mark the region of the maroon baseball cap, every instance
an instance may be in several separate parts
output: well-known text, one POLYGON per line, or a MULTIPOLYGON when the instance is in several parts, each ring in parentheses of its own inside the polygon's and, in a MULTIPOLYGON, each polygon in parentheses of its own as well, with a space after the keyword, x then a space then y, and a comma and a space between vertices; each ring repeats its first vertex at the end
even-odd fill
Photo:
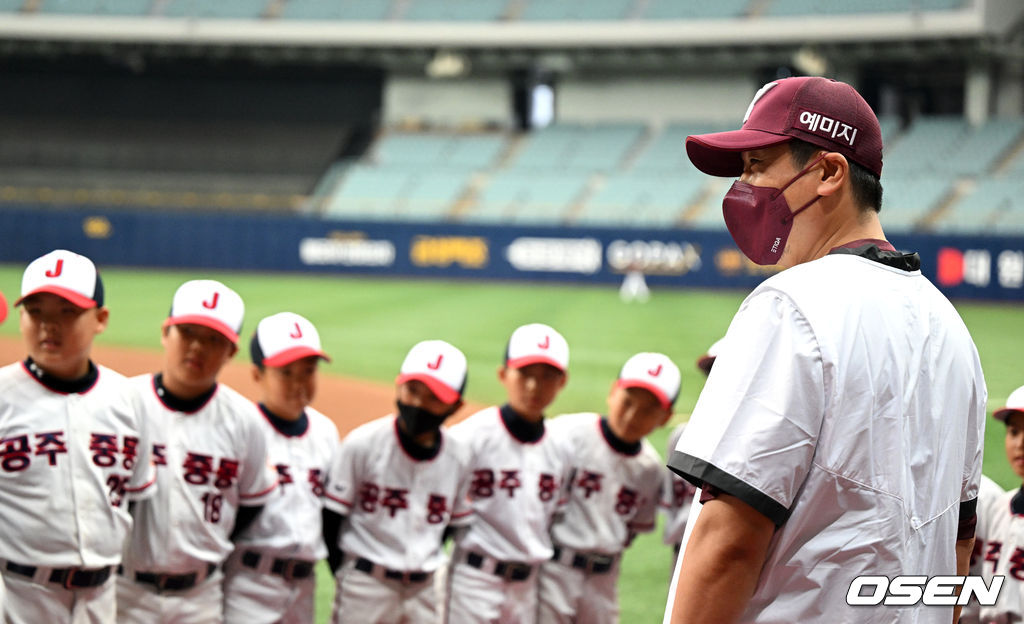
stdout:
POLYGON ((797 138, 827 150, 840 153, 880 176, 882 168, 882 140, 878 119, 868 104, 854 88, 846 83, 819 77, 795 77, 769 82, 758 91, 747 110, 741 130, 687 136, 686 147, 688 157, 699 170, 710 175, 724 177, 739 177, 743 171, 741 151, 766 148, 797 138))

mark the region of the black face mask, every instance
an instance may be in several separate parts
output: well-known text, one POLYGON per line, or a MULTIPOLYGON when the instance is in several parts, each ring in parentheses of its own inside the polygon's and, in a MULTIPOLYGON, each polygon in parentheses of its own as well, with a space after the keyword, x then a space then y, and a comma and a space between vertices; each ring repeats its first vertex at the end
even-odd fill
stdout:
POLYGON ((409 405, 396 400, 398 411, 398 418, 402 421, 406 433, 411 437, 415 437, 421 434, 439 430, 443 422, 454 412, 448 412, 441 415, 437 415, 421 407, 409 405))

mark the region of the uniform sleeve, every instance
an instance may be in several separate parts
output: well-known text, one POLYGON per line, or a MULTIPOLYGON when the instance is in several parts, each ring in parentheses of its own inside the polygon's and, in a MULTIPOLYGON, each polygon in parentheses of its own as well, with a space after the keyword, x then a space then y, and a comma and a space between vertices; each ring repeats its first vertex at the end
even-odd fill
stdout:
POLYGON ((741 499, 779 525, 783 524, 811 467, 825 410, 825 375, 819 344, 809 323, 786 295, 768 288, 749 297, 735 317, 691 419, 667 465, 695 485, 708 484, 741 499))
POLYGON ((471 523, 473 516, 473 511, 472 502, 469 497, 470 485, 472 481, 472 472, 469 466, 469 455, 468 450, 466 448, 459 468, 461 473, 457 489, 450 521, 450 525, 455 526, 465 526, 471 523))
MULTIPOLYGON (((131 501, 145 500, 155 494, 156 488, 156 469, 153 454, 153 444, 152 423, 146 414, 140 399, 126 381, 125 386, 125 401, 129 409, 133 412, 137 424, 138 438, 130 442, 135 446, 135 456, 131 474, 125 488, 127 498, 131 501)), ((125 446, 129 447, 129 440, 125 439, 125 446)))
POLYGON ((967 415, 969 419, 967 430, 962 486, 960 501, 964 503, 978 498, 982 472, 982 458, 984 450, 984 436, 987 396, 987 390, 979 361, 975 351, 975 374, 976 384, 972 391, 971 413, 967 415))
POLYGON ((647 483, 651 485, 644 494, 636 513, 629 523, 629 530, 636 533, 645 533, 653 531, 656 526, 656 517, 664 485, 664 481, 658 478, 664 471, 660 464, 655 464, 647 483))
POLYGON ((339 445, 326 477, 325 492, 325 507, 330 510, 341 515, 348 515, 354 503, 357 474, 355 469, 356 453, 351 433, 339 445))
POLYGON ((245 446, 240 455, 244 458, 240 471, 239 490, 240 506, 255 506, 264 504, 278 486, 277 472, 270 466, 268 459, 268 442, 266 434, 259 426, 255 418, 249 418, 244 421, 246 425, 244 438, 245 446))

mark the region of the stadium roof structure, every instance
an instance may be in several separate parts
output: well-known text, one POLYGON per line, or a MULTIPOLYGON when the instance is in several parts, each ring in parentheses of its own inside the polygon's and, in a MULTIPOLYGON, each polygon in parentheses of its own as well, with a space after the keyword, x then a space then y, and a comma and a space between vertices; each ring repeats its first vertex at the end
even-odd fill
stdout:
POLYGON ((392 69, 423 68, 438 51, 454 51, 468 56, 475 70, 498 70, 547 63, 557 72, 561 67, 655 69, 697 67, 706 69, 789 59, 796 50, 811 48, 825 57, 852 61, 897 58, 1024 58, 1021 32, 1024 4, 1016 0, 974 0, 961 9, 833 15, 767 16, 690 20, 524 21, 520 20, 476 22, 299 20, 261 17, 257 19, 9 13, 0 15, 0 53, 37 53, 49 55, 92 50, 115 52, 126 49, 159 56, 214 56, 329 63, 366 64, 392 69))

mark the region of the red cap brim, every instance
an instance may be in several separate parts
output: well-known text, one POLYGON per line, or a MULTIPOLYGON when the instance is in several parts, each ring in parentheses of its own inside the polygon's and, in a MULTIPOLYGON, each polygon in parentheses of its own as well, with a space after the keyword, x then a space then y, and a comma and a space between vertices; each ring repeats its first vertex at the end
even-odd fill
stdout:
POLYGON ((172 325, 185 324, 192 324, 204 326, 213 329, 217 331, 229 339, 232 343, 237 344, 238 340, 238 334, 225 324, 209 317, 200 315, 184 315, 180 316, 167 318, 163 323, 163 327, 166 328, 172 325))
POLYGON ((997 410, 993 413, 993 417, 1001 421, 1005 421, 1010 414, 1017 412, 1024 413, 1024 409, 1021 409, 1005 407, 1004 408, 997 410))
POLYGON ((5 297, 1 291, 0 294, 0 325, 4 322, 8 314, 8 305, 5 297))
POLYGON ((652 393, 659 401, 664 409, 671 409, 672 405, 672 399, 666 395, 662 389, 650 383, 643 380, 631 379, 617 379, 616 386, 622 388, 628 388, 633 387, 645 389, 652 393))
POLYGON ((285 350, 271 357, 263 359, 263 365, 273 367, 280 367, 285 366, 297 360, 312 356, 318 357, 328 362, 332 361, 326 354, 322 352, 307 346, 300 346, 285 350))
POLYGON ((446 404, 454 404, 460 397, 459 392, 453 389, 443 382, 431 376, 421 373, 400 374, 396 379, 396 384, 402 384, 411 380, 418 380, 425 384, 437 398, 446 404))
POLYGON ((506 366, 512 368, 521 368, 533 364, 541 363, 550 365, 563 372, 566 371, 562 365, 552 358, 540 355, 531 355, 507 360, 506 366))
POLYGON ((792 140, 792 137, 752 129, 688 136, 685 143, 687 154, 692 163, 701 171, 709 175, 721 177, 739 177, 743 172, 743 164, 741 152, 749 150, 766 148, 792 140))
POLYGON ((22 296, 15 302, 15 306, 19 306, 27 298, 33 295, 41 293, 50 293, 62 297, 77 306, 86 309, 95 308, 97 304, 95 301, 76 292, 62 287, 51 285, 47 285, 38 288, 22 296))

